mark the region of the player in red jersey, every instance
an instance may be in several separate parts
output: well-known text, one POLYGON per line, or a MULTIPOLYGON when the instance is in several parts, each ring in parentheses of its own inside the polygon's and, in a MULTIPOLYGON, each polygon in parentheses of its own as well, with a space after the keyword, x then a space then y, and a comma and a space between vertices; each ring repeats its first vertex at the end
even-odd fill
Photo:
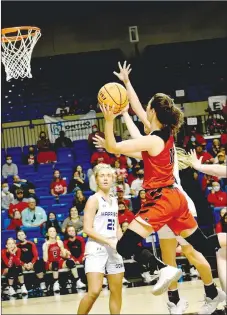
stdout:
POLYGON ((69 251, 64 248, 63 243, 61 240, 57 240, 57 233, 55 228, 51 226, 48 230, 48 239, 43 245, 43 259, 45 263, 46 261, 46 270, 52 270, 53 272, 53 277, 54 281, 53 288, 54 293, 59 293, 60 291, 60 287, 58 279, 59 277, 59 269, 63 268, 67 268, 70 269, 76 282, 78 279, 78 274, 77 270, 76 265, 73 259, 71 259, 71 255, 69 251))
MULTIPOLYGON (((137 106, 137 114, 144 124, 147 136, 140 136, 139 138, 116 143, 113 132, 114 113, 114 108, 111 109, 101 106, 102 111, 106 120, 105 127, 105 134, 107 150, 112 153, 119 153, 134 157, 143 158, 145 169, 144 187, 146 191, 146 202, 123 236, 118 242, 116 246, 118 252, 125 257, 135 254, 136 259, 142 263, 146 263, 150 261, 150 257, 139 250, 137 244, 153 232, 158 230, 167 223, 176 235, 180 235, 184 238, 196 249, 205 254, 213 254, 215 250, 221 247, 222 238, 215 235, 211 237, 206 237, 198 227, 197 222, 189 212, 187 202, 183 195, 174 185, 173 167, 174 155, 174 140, 173 136, 179 129, 183 121, 183 114, 174 104, 173 100, 166 95, 161 93, 155 94, 153 98, 149 101, 146 112, 142 107, 128 78, 129 68, 125 63, 123 69, 119 63, 120 73, 114 73, 125 83, 129 96, 134 93, 134 104, 136 97, 137 106), (138 113, 139 107, 140 116, 138 113)), ((172 281, 177 279, 181 276, 181 272, 172 267, 160 263, 160 277, 158 282, 153 288, 153 293, 157 295, 164 292, 172 281)), ((225 298, 224 294, 221 298, 225 298)))

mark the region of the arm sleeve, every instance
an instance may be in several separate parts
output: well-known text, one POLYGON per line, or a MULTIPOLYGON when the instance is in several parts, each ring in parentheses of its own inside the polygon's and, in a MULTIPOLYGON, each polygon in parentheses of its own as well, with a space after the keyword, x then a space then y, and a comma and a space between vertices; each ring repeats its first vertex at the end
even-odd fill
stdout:
POLYGON ((32 244, 32 248, 33 258, 31 262, 32 262, 33 265, 38 259, 38 251, 36 246, 33 242, 32 244))
POLYGON ((9 259, 6 254, 6 250, 4 248, 1 253, 2 255, 2 259, 4 263, 7 267, 12 267, 13 263, 13 255, 10 255, 9 259))
POLYGON ((70 252, 68 245, 68 240, 64 240, 63 244, 65 249, 69 250, 70 252))

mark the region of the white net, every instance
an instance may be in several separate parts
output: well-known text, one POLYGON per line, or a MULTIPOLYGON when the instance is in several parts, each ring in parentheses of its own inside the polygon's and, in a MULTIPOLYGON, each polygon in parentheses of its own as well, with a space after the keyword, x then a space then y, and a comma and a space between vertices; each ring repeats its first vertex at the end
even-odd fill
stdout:
POLYGON ((31 60, 32 52, 36 43, 40 37, 41 33, 40 29, 36 28, 31 28, 26 30, 26 36, 25 34, 25 30, 20 29, 16 29, 16 36, 9 36, 9 34, 2 34, 2 61, 5 67, 6 76, 6 80, 8 81, 13 78, 18 79, 19 77, 23 78, 27 77, 30 78, 32 77, 31 70, 31 60))

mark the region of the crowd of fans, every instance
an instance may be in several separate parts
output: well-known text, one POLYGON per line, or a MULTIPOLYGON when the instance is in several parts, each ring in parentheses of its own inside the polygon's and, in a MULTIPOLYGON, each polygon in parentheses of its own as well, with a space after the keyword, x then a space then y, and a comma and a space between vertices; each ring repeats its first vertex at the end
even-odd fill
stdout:
MULTIPOLYGON (((142 186, 144 175, 143 162, 135 159, 128 158, 120 154, 110 155, 103 149, 96 149, 91 140, 95 134, 104 136, 95 124, 88 139, 91 152, 90 163, 93 167, 86 172, 80 164, 72 169, 72 176, 68 185, 66 181, 61 175, 61 170, 55 169, 53 173, 53 177, 49 187, 49 195, 54 197, 57 203, 60 195, 72 193, 72 203, 68 210, 68 216, 60 223, 54 211, 48 211, 43 208, 37 195, 34 183, 19 177, 17 165, 13 163, 13 156, 6 156, 6 163, 2 167, 2 175, 4 179, 1 192, 2 210, 7 211, 10 220, 7 230, 17 230, 17 241, 12 238, 8 239, 2 252, 2 274, 7 276, 7 294, 11 296, 15 295, 15 281, 18 280, 19 290, 23 296, 28 293, 24 281, 24 272, 33 270, 42 291, 47 289, 45 281, 45 272, 52 271, 53 279, 53 291, 56 293, 60 292, 59 277, 59 269, 64 268, 71 270, 72 280, 76 288, 82 288, 87 287, 78 276, 77 265, 82 264, 84 259, 85 241, 86 235, 83 234, 83 213, 87 199, 83 192, 89 190, 95 192, 97 188, 92 168, 99 163, 111 164, 115 171, 116 181, 111 191, 118 199, 119 212, 118 219, 124 233, 128 226, 146 199, 145 192, 142 186), (22 227, 33 228, 39 227, 42 234, 46 240, 43 246, 43 258, 39 257, 36 244, 26 240, 26 234, 22 227), (14 182, 10 186, 6 179, 12 175, 14 182)), ((227 182, 223 179, 206 175, 202 176, 192 169, 187 169, 180 172, 181 181, 184 189, 196 204, 199 224, 210 222, 210 209, 220 206, 220 221, 216 223, 216 231, 227 232, 227 214, 226 210, 227 198, 226 188, 227 182)), ((226 148, 227 142, 225 137, 213 139, 212 145, 208 146, 207 141, 193 127, 184 140, 183 147, 188 151, 194 147, 198 157, 203 157, 202 162, 209 163, 226 164, 226 148)), ((57 157, 53 147, 47 138, 45 132, 40 132, 40 139, 37 144, 38 152, 36 156, 34 147, 30 147, 28 155, 24 159, 26 164, 35 164, 57 162, 57 157)), ((63 131, 55 143, 55 148, 68 147, 72 146, 71 140, 65 137, 63 131)), ((145 282, 149 281, 151 275, 147 275, 145 282)))

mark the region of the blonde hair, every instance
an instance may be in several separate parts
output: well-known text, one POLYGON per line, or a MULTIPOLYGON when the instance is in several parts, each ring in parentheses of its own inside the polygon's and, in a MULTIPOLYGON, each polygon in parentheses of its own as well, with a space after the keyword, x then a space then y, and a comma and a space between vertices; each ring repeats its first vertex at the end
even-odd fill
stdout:
POLYGON ((189 167, 192 167, 190 155, 188 155, 186 151, 184 149, 177 147, 176 148, 177 156, 178 160, 178 164, 179 170, 181 170, 185 169, 189 167))
POLYGON ((114 169, 108 164, 101 163, 95 166, 93 171, 96 179, 100 171, 105 170, 109 170, 114 176, 114 169))

